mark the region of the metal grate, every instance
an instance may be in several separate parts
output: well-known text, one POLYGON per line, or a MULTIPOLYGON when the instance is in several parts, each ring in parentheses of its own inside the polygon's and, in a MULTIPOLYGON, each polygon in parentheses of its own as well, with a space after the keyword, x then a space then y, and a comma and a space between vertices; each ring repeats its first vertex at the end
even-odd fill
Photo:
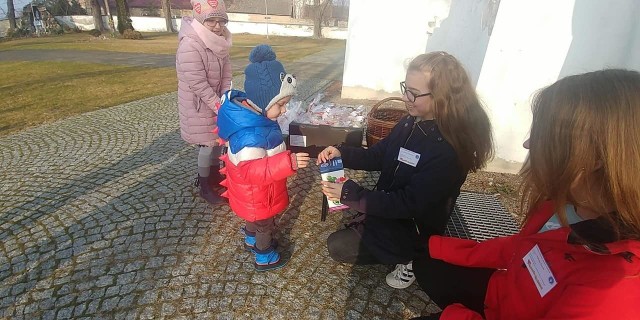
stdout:
POLYGON ((506 236, 514 234, 518 232, 519 228, 514 218, 506 210, 501 204, 495 195, 482 194, 478 193, 461 192, 458 198, 452 215, 445 230, 445 235, 456 237, 481 241, 501 236, 506 236))
MULTIPOLYGON (((503 207, 496 195, 467 192, 461 192, 456 201, 453 213, 448 222, 445 232, 446 235, 456 237, 481 241, 501 236, 507 236, 517 233, 519 230, 518 224, 508 211, 503 207)), ((351 178, 359 182, 362 186, 370 189, 374 187, 376 182, 379 177, 379 172, 370 172, 348 169, 346 169, 346 175, 351 178)), ((324 210, 321 219, 322 221, 327 213, 324 210)), ((318 180, 318 176, 314 175, 313 178, 318 180)))

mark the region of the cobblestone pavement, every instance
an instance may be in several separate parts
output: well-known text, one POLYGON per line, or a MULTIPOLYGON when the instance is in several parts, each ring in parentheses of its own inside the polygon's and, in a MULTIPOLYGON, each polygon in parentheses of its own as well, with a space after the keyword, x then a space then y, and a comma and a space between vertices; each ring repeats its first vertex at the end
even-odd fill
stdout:
MULTIPOLYGON (((315 165, 289 179, 291 207, 278 218, 280 248, 291 261, 282 269, 263 273, 254 271, 251 254, 243 249, 240 231, 242 223, 225 204, 212 208, 199 198, 192 184, 196 174, 196 151, 179 138, 175 92, 75 117, 23 131, 0 139, 0 318, 5 319, 135 319, 402 319, 438 310, 415 284, 405 290, 392 289, 385 284, 384 277, 392 266, 353 266, 335 263, 327 255, 325 237, 340 227, 347 214, 330 214, 326 222, 320 222, 321 198, 318 169, 315 165)), ((350 175, 358 180, 373 183, 372 177, 352 171, 350 175)))

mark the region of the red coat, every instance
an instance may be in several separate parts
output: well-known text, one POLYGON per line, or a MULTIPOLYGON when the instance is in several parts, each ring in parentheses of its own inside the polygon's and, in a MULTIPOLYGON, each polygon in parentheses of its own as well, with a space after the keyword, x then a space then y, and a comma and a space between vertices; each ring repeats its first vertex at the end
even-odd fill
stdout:
POLYGON ((238 216, 247 221, 251 222, 270 218, 283 211, 288 207, 289 198, 286 186, 287 178, 295 173, 292 163, 291 151, 284 151, 277 154, 254 160, 242 161, 235 165, 226 157, 224 158, 226 171, 226 184, 230 207, 238 216))
MULTIPOLYGON (((431 257, 462 266, 493 268, 498 269, 490 278, 485 299, 485 317, 489 319, 640 319, 640 241, 628 240, 608 243, 597 253, 583 244, 576 244, 574 236, 577 228, 566 227, 541 233, 537 233, 554 213, 552 202, 545 202, 519 233, 513 236, 493 239, 480 243, 470 240, 433 236, 429 241, 431 257), (541 297, 528 270, 524 265, 523 258, 537 243, 557 283, 545 296, 541 297)), ((445 308, 440 319, 482 319, 480 315, 459 304, 455 304, 445 308)), ((591 223, 596 220, 588 220, 580 223, 591 223)), ((604 235, 598 231, 595 236, 604 235)))

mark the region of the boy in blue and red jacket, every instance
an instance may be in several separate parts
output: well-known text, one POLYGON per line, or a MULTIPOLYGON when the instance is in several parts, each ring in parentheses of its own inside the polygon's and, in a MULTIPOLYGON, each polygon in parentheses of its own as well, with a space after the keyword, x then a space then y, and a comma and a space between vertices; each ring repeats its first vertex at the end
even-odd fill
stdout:
POLYGON ((307 166, 310 157, 305 153, 292 153, 287 150, 276 118, 286 111, 286 105, 296 91, 296 80, 291 74, 285 74, 282 64, 275 59, 275 54, 269 46, 261 45, 253 49, 250 55, 251 64, 246 68, 245 92, 230 89, 222 98, 222 103, 218 113, 219 136, 226 141, 229 151, 222 159, 225 163, 226 179, 221 184, 229 189, 223 195, 228 196, 231 209, 246 222, 245 229, 245 247, 255 253, 255 268, 259 271, 275 269, 281 267, 286 263, 275 249, 277 245, 273 238, 275 227, 274 217, 285 210, 289 203, 286 182, 286 178, 294 174, 296 170, 307 166))

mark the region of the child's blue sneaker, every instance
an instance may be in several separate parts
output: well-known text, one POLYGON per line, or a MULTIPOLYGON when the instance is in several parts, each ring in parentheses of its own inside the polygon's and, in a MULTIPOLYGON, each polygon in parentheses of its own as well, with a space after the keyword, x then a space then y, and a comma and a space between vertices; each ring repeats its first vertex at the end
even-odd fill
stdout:
POLYGON ((255 261, 254 266, 257 271, 266 271, 278 269, 284 266, 288 262, 282 258, 279 253, 275 251, 272 247, 262 252, 258 252, 258 250, 254 250, 255 254, 255 261))
POLYGON ((244 244, 245 250, 253 252, 253 251, 255 248, 256 243, 256 239, 255 234, 251 235, 247 233, 246 235, 245 233, 245 239, 244 244))

